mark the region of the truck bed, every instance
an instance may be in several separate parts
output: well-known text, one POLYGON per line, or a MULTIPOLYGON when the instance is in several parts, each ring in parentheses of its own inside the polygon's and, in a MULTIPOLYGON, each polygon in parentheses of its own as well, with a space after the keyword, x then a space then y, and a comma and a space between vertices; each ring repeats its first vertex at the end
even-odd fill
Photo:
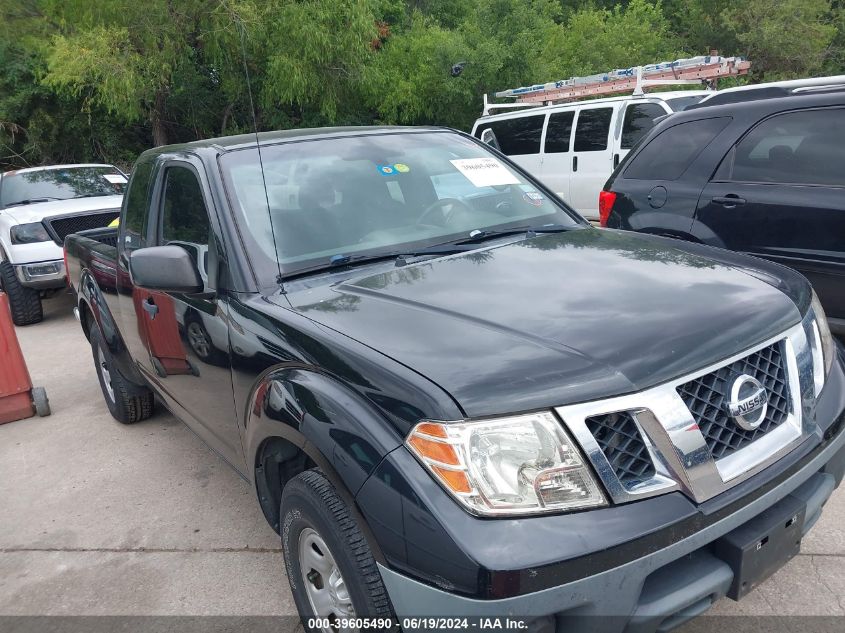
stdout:
POLYGON ((74 288, 80 283, 82 271, 87 269, 95 279, 102 290, 107 291, 116 289, 116 280, 117 246, 118 233, 117 229, 105 227, 88 230, 66 236, 64 244, 65 257, 69 282, 74 288))

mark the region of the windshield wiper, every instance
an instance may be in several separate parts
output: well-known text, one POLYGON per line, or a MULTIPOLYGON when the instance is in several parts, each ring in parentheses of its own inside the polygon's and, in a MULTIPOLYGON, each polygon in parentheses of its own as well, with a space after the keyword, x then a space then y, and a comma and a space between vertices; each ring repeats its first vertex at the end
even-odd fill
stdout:
POLYGON ((452 244, 437 244, 432 246, 404 251, 393 251, 385 253, 369 255, 354 255, 338 254, 331 257, 327 263, 323 263, 297 270, 282 277, 287 279, 326 270, 345 268, 372 263, 380 261, 394 260, 398 268, 407 264, 406 258, 431 255, 442 256, 466 252, 473 249, 468 246, 463 247, 452 244))
POLYGON ((489 239, 525 233, 527 237, 532 237, 537 234, 563 232, 569 230, 574 227, 558 224, 547 224, 549 225, 529 226, 524 226, 498 230, 478 230, 471 232, 469 238, 458 240, 452 243, 458 245, 479 243, 489 239))
POLYGON ((7 208, 15 206, 26 205, 54 200, 62 200, 65 198, 51 197, 40 197, 38 198, 31 198, 13 202, 5 205, 6 209, 7 208))
POLYGON ((108 196, 118 195, 107 192, 99 192, 97 193, 90 193, 77 195, 72 198, 76 199, 83 198, 108 196))

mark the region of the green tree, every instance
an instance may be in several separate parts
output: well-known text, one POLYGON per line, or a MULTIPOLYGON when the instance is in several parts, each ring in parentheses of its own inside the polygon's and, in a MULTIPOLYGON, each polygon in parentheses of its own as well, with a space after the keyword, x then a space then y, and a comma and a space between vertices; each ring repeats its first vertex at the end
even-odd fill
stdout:
POLYGON ((752 60, 755 78, 768 80, 806 76, 820 72, 826 61, 832 54, 830 47, 838 32, 829 0, 746 0, 741 3, 732 3, 721 12, 722 26, 733 34, 741 48, 740 52, 752 60))

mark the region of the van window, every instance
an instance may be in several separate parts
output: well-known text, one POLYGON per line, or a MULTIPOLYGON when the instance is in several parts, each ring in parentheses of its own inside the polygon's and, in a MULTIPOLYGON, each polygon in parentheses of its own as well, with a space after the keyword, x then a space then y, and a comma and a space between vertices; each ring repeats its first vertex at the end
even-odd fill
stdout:
POLYGON ((545 115, 535 115, 494 121, 479 127, 476 131, 476 136, 480 139, 485 129, 491 129, 495 135, 500 150, 505 154, 511 156, 517 155, 536 154, 540 153, 540 143, 545 115))
POLYGON ((574 117, 574 110, 552 113, 549 118, 546 135, 545 146, 545 153, 564 153, 569 151, 572 128, 574 117))
POLYGON ((769 182, 845 186, 845 109, 838 108, 829 110, 811 110, 782 114, 767 119, 751 130, 735 147, 724 160, 717 173, 716 179, 749 182, 769 182))
POLYGON ((629 104, 625 112, 620 147, 623 149, 631 149, 655 124, 654 119, 661 116, 665 115, 666 111, 659 105, 655 103, 637 103, 635 104, 629 104))
POLYGON ((607 149, 610 126, 613 110, 612 108, 596 108, 592 109, 583 109, 579 112, 575 136, 574 147, 574 152, 581 152, 602 151, 607 149))
POLYGON ((648 142, 646 146, 634 156, 624 173, 625 178, 645 180, 675 180, 681 176, 695 159, 730 122, 731 117, 719 117, 681 123, 664 130, 648 142))

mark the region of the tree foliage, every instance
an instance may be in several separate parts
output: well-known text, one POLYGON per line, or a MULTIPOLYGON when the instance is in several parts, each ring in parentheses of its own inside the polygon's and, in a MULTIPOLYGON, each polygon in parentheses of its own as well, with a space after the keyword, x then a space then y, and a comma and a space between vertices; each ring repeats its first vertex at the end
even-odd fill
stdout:
POLYGON ((745 55, 754 61, 750 82, 840 72, 845 60, 845 11, 840 0, 631 0, 623 2, 597 0, 163 0, 0 0, 0 167, 82 160, 103 160, 126 165, 147 146, 250 131, 255 123, 262 129, 343 124, 437 124, 468 128, 481 110, 481 95, 505 88, 709 52, 745 55), (457 62, 465 63, 459 77, 449 72, 457 62))

